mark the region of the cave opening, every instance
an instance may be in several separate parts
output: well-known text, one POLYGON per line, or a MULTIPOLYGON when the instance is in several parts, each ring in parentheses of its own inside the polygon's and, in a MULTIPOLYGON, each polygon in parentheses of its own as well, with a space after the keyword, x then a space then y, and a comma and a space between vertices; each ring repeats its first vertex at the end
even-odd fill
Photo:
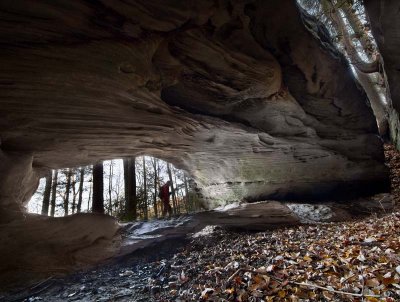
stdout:
MULTIPOLYGON (((169 180, 170 202, 173 215, 190 214, 201 210, 200 196, 196 189, 194 181, 185 171, 177 168, 172 164, 151 156, 139 156, 126 159, 116 159, 102 161, 103 171, 103 201, 104 213, 114 217, 123 222, 134 220, 145 220, 163 218, 163 204, 160 193, 161 187, 169 180), (133 184, 136 188, 132 198, 134 203, 135 212, 133 216, 128 215, 128 199, 127 194, 131 193, 127 191, 129 172, 135 177, 133 184), (133 161, 134 169, 128 170, 128 161, 133 161)), ((52 170, 46 177, 41 178, 37 189, 27 205, 27 212, 45 215, 45 216, 60 217, 81 213, 93 213, 93 165, 74 168, 68 168, 52 170)))

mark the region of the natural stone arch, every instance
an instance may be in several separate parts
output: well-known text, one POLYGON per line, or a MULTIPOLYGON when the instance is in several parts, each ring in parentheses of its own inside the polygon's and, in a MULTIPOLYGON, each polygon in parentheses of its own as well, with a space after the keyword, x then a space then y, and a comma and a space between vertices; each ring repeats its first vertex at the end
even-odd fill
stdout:
MULTIPOLYGON (((329 43, 319 23, 315 22, 315 32, 310 32, 302 25, 302 17, 294 2, 289 0, 216 2, 212 1, 152 1, 138 0, 89 3, 85 1, 37 3, 33 5, 24 0, 0 3, 1 18, 0 43, 1 86, 0 131, 1 139, 0 172, 7 177, 0 179, 0 220, 11 223, 2 231, 9 232, 16 217, 22 218, 21 205, 28 200, 37 185, 38 178, 46 169, 87 165, 99 160, 132 156, 144 153, 165 159, 190 172, 196 179, 210 207, 237 200, 288 199, 327 199, 344 196, 356 196, 388 190, 388 174, 383 162, 382 143, 378 135, 375 119, 344 60, 329 43)), ((96 235, 93 241, 78 240, 78 249, 90 246, 100 237, 96 235)), ((20 219, 19 230, 23 233, 29 224, 20 219)), ((39 234, 45 227, 36 219, 39 234)), ((60 222, 60 231, 67 228, 60 222)), ((63 248, 55 244, 54 250, 63 248)))

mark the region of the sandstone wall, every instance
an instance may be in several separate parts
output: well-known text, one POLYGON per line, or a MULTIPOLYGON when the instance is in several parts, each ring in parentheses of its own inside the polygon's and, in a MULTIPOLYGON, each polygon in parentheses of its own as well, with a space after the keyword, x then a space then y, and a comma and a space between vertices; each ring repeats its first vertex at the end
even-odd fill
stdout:
POLYGON ((172 162, 195 177, 209 207, 237 200, 287 199, 328 199, 344 196, 370 194, 388 189, 387 171, 383 163, 382 144, 378 136, 374 117, 343 59, 330 45, 322 28, 311 19, 302 19, 294 1, 180 1, 164 0, 96 1, 36 1, 14 0, 0 2, 0 90, 0 127, 1 147, 6 157, 0 171, 7 176, 13 168, 27 175, 14 178, 14 185, 2 178, 1 206, 6 209, 12 201, 23 203, 32 190, 32 177, 47 169, 91 164, 97 160, 144 154, 156 156, 172 162), (6 156, 13 153, 22 154, 20 159, 6 156), (32 159, 29 169, 23 162, 32 159), (3 191, 19 191, 12 195, 3 191))

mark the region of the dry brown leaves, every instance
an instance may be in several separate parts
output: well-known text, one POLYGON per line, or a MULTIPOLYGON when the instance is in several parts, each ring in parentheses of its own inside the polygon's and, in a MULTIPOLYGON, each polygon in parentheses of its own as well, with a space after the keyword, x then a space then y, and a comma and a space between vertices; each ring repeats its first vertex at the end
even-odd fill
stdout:
POLYGON ((184 251, 178 258, 184 254, 185 265, 179 268, 183 271, 197 266, 196 274, 186 274, 187 281, 172 294, 180 301, 202 300, 207 301, 400 301, 400 239, 397 234, 400 229, 400 214, 390 214, 381 218, 372 218, 357 222, 304 226, 276 230, 271 232, 254 234, 237 234, 227 233, 226 237, 213 246, 201 251, 184 251))

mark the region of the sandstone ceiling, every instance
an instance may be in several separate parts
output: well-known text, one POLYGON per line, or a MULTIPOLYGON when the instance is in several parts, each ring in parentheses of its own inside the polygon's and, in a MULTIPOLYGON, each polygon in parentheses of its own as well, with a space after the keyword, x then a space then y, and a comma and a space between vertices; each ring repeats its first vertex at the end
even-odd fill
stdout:
POLYGON ((144 154, 163 158, 188 171, 196 180, 210 206, 236 200, 252 200, 294 198, 327 199, 344 196, 370 194, 388 189, 387 171, 383 163, 383 152, 374 117, 363 92, 359 90, 345 61, 330 44, 325 31, 310 18, 303 18, 294 1, 286 0, 254 1, 250 0, 192 1, 181 0, 77 1, 36 1, 14 0, 0 2, 0 135, 1 141, 0 170, 4 177, 0 182, 0 198, 3 210, 28 199, 36 187, 38 177, 46 169, 91 164, 95 161, 144 154))

